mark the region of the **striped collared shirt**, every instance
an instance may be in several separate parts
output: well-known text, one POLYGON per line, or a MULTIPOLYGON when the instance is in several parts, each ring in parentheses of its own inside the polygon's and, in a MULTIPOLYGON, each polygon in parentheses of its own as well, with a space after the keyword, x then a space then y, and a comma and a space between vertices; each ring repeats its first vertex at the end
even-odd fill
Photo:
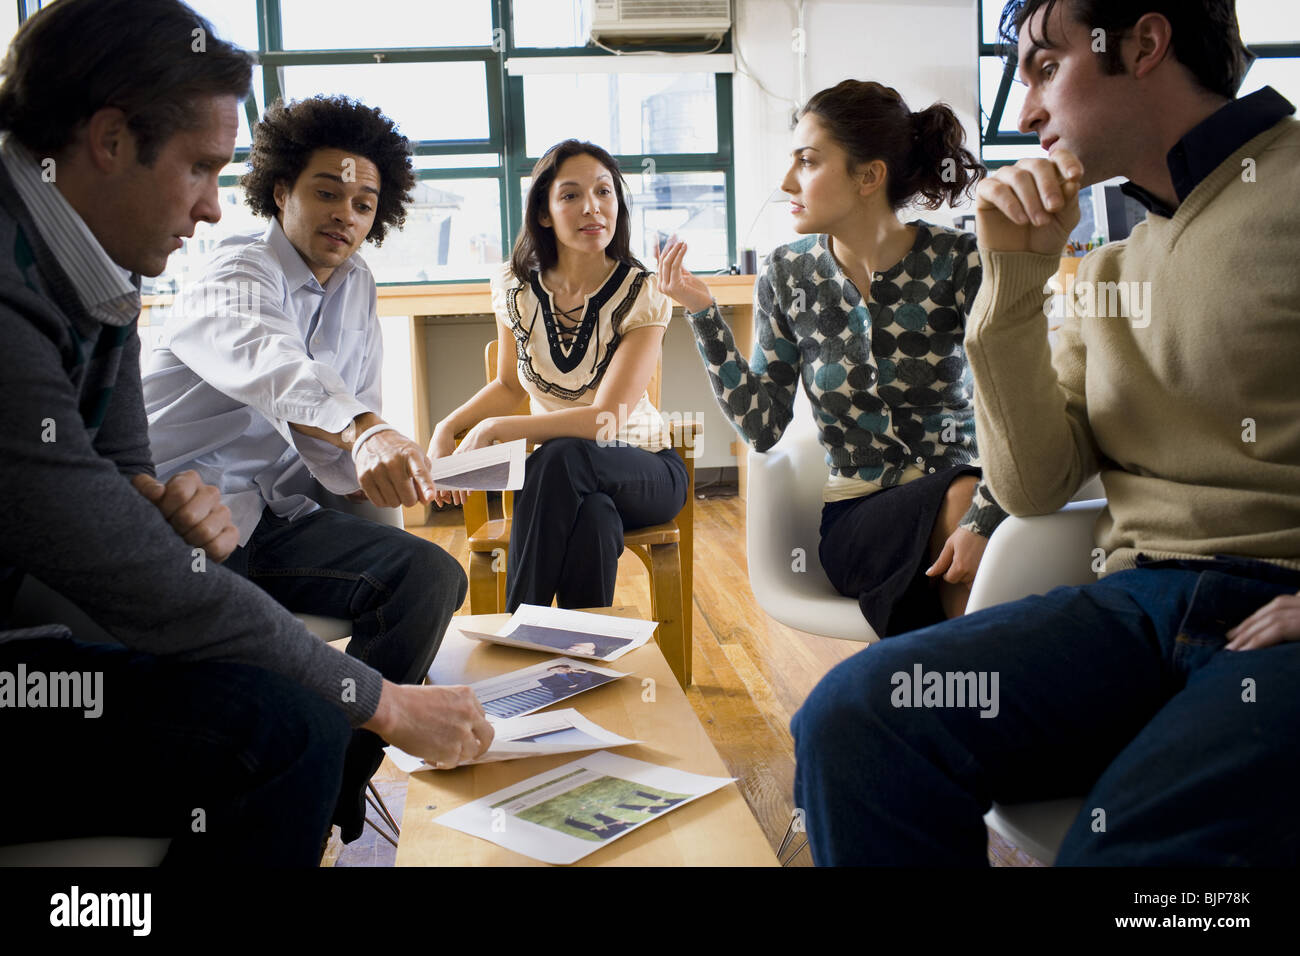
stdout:
POLYGON ((51 178, 46 177, 46 168, 9 134, 0 134, 0 157, 42 237, 67 275, 87 312, 101 323, 112 326, 126 326, 136 320, 141 308, 140 294, 131 274, 113 261, 85 222, 64 197, 51 178))

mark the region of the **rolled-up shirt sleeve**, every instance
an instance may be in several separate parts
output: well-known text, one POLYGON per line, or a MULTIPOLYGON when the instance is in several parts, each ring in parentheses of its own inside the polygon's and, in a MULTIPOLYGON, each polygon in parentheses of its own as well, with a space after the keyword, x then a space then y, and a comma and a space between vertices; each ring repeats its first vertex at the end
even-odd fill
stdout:
MULTIPOLYGON (((272 420, 296 449, 315 477, 330 491, 336 494, 347 494, 360 489, 359 477, 351 453, 318 438, 284 427, 272 420)), ((377 293, 372 284, 370 305, 364 347, 365 353, 356 391, 356 399, 365 411, 381 414, 382 335, 377 310, 377 293)))

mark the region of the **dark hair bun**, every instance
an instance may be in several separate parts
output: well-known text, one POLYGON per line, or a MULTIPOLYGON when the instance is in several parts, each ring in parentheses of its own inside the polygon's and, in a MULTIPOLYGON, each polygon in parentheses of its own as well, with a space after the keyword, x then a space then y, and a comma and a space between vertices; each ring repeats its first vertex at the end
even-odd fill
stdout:
POLYGON ((897 90, 872 81, 846 80, 813 96, 799 114, 816 113, 832 137, 849 153, 851 168, 879 159, 887 166, 887 197, 894 210, 912 204, 935 210, 946 201, 954 205, 972 192, 985 169, 965 146, 965 131, 948 105, 939 102, 920 112, 912 113, 897 90))

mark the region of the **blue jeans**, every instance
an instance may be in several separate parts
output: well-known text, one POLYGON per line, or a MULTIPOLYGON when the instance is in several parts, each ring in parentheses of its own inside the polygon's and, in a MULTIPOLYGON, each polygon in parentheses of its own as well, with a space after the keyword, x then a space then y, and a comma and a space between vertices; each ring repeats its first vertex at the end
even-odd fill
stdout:
MULTIPOLYGON (((374 668, 395 683, 419 683, 427 672, 453 615, 464 601, 468 582, 459 563, 439 547, 406 531, 345 513, 324 508, 291 522, 266 509, 250 540, 227 559, 225 566, 254 582, 289 611, 351 620, 354 628, 346 652, 374 668)), ((347 843, 359 837, 363 826, 365 786, 383 760, 382 740, 371 732, 357 729, 345 766, 336 821, 347 843)))
POLYGON ((1245 559, 1146 562, 1083 587, 1061 588, 879 642, 837 666, 819 684, 791 722, 796 744, 795 804, 801 808, 817 864, 987 865, 987 836, 982 817, 992 804, 1088 795, 1060 850, 1057 863, 1068 865, 1290 865, 1300 864, 1300 734, 1300 643, 1290 642, 1254 651, 1224 652, 1225 633, 1276 596, 1300 590, 1300 573, 1245 559), (955 689, 929 707, 911 683, 933 686, 927 672, 982 674, 990 691, 997 673, 996 706, 961 706, 955 689))
POLYGON ((0 708, 0 727, 9 782, 0 792, 0 845, 91 836, 156 836, 173 838, 164 866, 317 866, 336 798, 351 728, 340 710, 286 677, 250 665, 231 663, 185 663, 136 652, 120 646, 75 642, 61 625, 7 633, 0 640, 0 671, 10 673, 100 673, 99 717, 86 717, 87 708, 0 708))

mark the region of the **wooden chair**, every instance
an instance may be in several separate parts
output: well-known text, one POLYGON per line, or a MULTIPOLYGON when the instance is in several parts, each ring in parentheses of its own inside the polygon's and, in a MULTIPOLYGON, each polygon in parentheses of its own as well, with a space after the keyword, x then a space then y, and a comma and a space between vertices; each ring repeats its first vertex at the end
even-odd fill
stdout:
MULTIPOLYGON (((624 545, 644 563, 650 578, 651 615, 660 624, 655 634, 664 657, 683 688, 691 684, 692 646, 694 452, 701 426, 695 422, 671 426, 673 448, 683 460, 688 474, 688 492, 685 505, 675 520, 626 533, 624 545)), ((495 518, 490 514, 486 492, 471 492, 463 510, 470 557, 469 594, 471 614, 499 613, 505 606, 506 558, 510 539, 513 493, 502 492, 503 515, 495 518)), ((485 372, 488 383, 496 377, 498 341, 494 339, 485 347, 485 372)), ((648 388, 652 404, 659 406, 661 365, 657 366, 648 388)), ((527 400, 514 414, 529 414, 527 400)))

